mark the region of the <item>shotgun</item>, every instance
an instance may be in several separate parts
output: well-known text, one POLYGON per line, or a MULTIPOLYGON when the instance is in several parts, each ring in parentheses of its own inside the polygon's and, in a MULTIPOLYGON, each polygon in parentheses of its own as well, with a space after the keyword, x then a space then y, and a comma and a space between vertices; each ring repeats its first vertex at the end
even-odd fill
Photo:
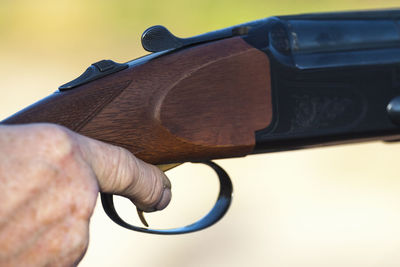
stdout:
MULTIPOLYGON (((223 217, 230 205, 232 193, 232 184, 226 172, 210 160, 222 158, 239 157, 252 154, 373 140, 400 141, 400 10, 372 11, 310 14, 271 17, 188 38, 178 38, 161 25, 151 27, 142 34, 141 41, 144 49, 152 53, 126 63, 104 60, 94 63, 79 77, 59 87, 58 91, 3 121, 2 124, 14 124, 44 122, 60 124, 83 135, 126 148, 138 157, 165 170, 186 162, 205 163, 216 171, 220 182, 220 192, 214 207, 207 215, 195 223, 184 227, 164 230, 133 226, 121 219, 115 209, 112 195, 101 194, 102 204, 108 216, 116 223, 131 230, 160 234, 179 234, 201 230, 213 224, 223 217)), ((139 217, 145 222, 140 210, 139 217)))

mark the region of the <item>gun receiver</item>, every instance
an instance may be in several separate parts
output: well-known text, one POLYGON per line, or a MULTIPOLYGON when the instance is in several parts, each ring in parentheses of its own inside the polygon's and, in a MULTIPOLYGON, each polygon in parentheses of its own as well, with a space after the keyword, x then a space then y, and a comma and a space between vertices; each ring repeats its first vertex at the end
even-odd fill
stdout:
MULTIPOLYGON (((400 10, 318 14, 272 17, 185 39, 176 37, 162 26, 151 27, 142 34, 142 44, 145 49, 154 53, 123 64, 118 64, 110 60, 101 61, 93 64, 78 78, 60 87, 57 92, 3 121, 4 124, 47 122, 63 125, 84 135, 126 148, 138 157, 152 164, 166 164, 186 162, 207 162, 212 159, 243 156, 254 153, 261 153, 367 140, 398 140, 400 136, 400 10)), ((115 212, 111 196, 103 196, 103 205, 111 218, 122 226, 135 230, 166 234, 189 232, 205 228, 219 220, 229 207, 232 188, 225 190, 226 180, 218 166, 207 163, 219 173, 224 204, 209 214, 211 219, 201 224, 168 232, 148 230, 131 226, 122 221, 115 212)))

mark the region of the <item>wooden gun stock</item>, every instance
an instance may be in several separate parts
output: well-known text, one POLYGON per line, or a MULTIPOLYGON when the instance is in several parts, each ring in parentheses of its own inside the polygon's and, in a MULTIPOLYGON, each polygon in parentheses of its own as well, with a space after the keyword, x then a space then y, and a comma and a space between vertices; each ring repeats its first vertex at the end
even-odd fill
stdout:
POLYGON ((255 131, 267 127, 272 120, 271 88, 269 70, 269 61, 266 54, 251 46, 239 37, 227 39, 203 44, 160 56, 138 66, 133 65, 126 69, 91 82, 66 91, 59 91, 5 120, 3 124, 15 124, 39 122, 57 123, 89 137, 126 148, 138 157, 150 163, 159 164, 192 161, 203 161, 208 159, 241 156, 251 153, 255 143, 255 131))

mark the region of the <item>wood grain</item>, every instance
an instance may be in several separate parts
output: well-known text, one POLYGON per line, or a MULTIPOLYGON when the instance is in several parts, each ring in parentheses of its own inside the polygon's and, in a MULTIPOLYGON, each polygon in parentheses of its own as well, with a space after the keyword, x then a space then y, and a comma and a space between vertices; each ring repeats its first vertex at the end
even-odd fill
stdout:
POLYGON ((269 60, 264 53, 250 46, 239 37, 235 37, 188 48, 156 58, 144 64, 124 70, 69 91, 54 94, 10 118, 2 123, 10 124, 34 122, 48 122, 60 124, 87 136, 126 148, 143 160, 156 164, 191 161, 201 161, 207 159, 242 156, 251 152, 255 143, 254 132, 268 126, 272 119, 272 111, 269 60))

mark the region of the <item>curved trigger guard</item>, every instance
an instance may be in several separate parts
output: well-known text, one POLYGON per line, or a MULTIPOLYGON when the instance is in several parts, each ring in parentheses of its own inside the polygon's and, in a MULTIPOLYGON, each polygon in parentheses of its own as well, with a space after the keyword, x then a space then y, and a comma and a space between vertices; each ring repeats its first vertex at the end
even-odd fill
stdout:
POLYGON ((217 173, 220 184, 220 191, 216 202, 214 206, 208 214, 196 222, 192 224, 183 227, 168 229, 152 229, 134 226, 126 222, 120 218, 115 208, 112 194, 101 193, 101 199, 104 211, 109 217, 112 220, 119 225, 125 228, 136 231, 153 234, 170 235, 189 233, 204 229, 218 222, 226 213, 231 203, 233 190, 232 183, 227 173, 218 165, 210 161, 202 162, 202 163, 209 166, 217 173))

